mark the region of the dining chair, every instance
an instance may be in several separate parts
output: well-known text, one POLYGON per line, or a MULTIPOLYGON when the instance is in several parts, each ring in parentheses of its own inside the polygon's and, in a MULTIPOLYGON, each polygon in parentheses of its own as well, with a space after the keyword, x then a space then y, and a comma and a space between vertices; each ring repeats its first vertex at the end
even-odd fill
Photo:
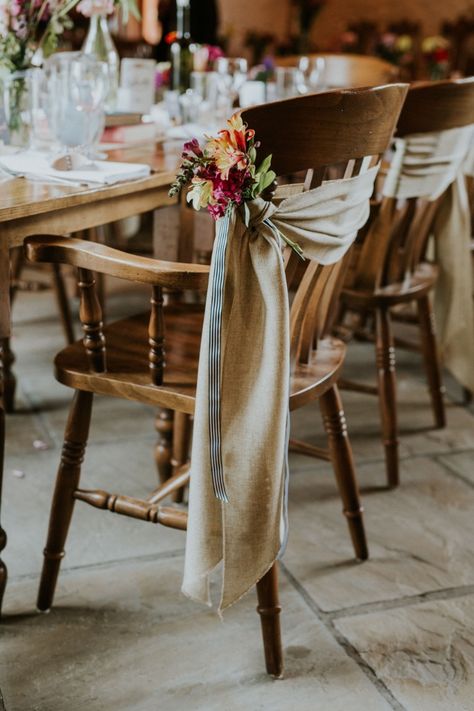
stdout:
MULTIPOLYGON (((164 262, 121 252, 112 248, 75 239, 40 236, 25 240, 26 255, 31 262, 67 263, 79 269, 80 313, 85 339, 63 349, 55 358, 55 378, 74 391, 53 498, 37 604, 41 611, 50 609, 75 502, 82 501, 101 509, 179 529, 187 529, 187 512, 162 501, 183 487, 190 477, 186 435, 194 407, 203 312, 201 305, 178 302, 163 304, 163 289, 206 290, 209 268, 205 265, 164 262), (145 499, 80 488, 79 481, 88 435, 94 394, 135 400, 174 411, 173 474, 145 499), (151 312, 103 326, 100 305, 95 294, 93 273, 103 273, 151 286, 151 312)), ((242 116, 260 139, 262 154, 272 153, 274 170, 280 175, 307 170, 306 187, 322 183, 328 165, 346 163, 346 177, 355 176, 376 163, 389 144, 406 91, 406 85, 393 85, 364 90, 338 91, 297 98, 247 110, 242 116)), ((337 382, 344 361, 345 343, 326 334, 326 320, 338 279, 340 263, 325 266, 306 259, 306 271, 297 286, 291 307, 290 324, 292 362, 290 407, 291 411, 319 399, 329 443, 329 450, 357 557, 364 560, 368 555, 362 513, 347 428, 337 382)), ((283 673, 276 562, 257 584, 258 606, 261 620, 267 672, 278 677, 283 673)), ((292 281, 299 258, 292 253, 286 256, 287 281, 292 281)))
MULTIPOLYGON (((438 265, 428 258, 427 250, 437 214, 445 196, 444 192, 436 199, 383 197, 373 205, 373 214, 367 225, 364 237, 352 252, 352 263, 347 271, 345 285, 341 294, 343 328, 347 326, 348 315, 353 321, 346 335, 354 335, 374 341, 378 383, 376 387, 345 380, 340 383, 343 387, 379 396, 383 443, 385 454, 388 485, 395 488, 399 483, 398 430, 397 418, 395 346, 407 347, 406 340, 394 340, 392 320, 403 320, 416 324, 419 330, 420 342, 414 349, 422 352, 436 428, 443 428, 446 422, 439 349, 436 339, 432 297, 438 276, 438 265), (407 312, 407 306, 417 308, 407 312)), ((446 131, 474 123, 474 78, 466 80, 448 81, 413 85, 408 94, 399 119, 396 135, 401 138, 446 131)), ((413 165, 412 170, 416 174, 417 167, 413 165)))
MULTIPOLYGON (((343 88, 373 86, 396 81, 399 75, 399 71, 397 67, 390 63, 376 57, 353 54, 330 54, 319 53, 306 55, 311 60, 319 58, 324 59, 324 68, 322 72, 321 81, 321 86, 343 88)), ((276 66, 287 67, 297 66, 300 56, 293 55, 275 58, 276 66)))

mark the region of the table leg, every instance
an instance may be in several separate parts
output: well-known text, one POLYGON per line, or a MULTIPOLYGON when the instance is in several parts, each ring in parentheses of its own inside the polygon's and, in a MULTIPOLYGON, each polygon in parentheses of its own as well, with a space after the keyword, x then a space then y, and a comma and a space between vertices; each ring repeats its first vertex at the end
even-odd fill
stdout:
MULTIPOLYGON (((5 430, 5 415, 3 395, 3 347, 0 347, 0 506, 1 504, 4 458, 5 430)), ((5 565, 0 558, 0 613, 1 615, 2 603, 7 581, 7 570, 5 565)), ((6 533, 0 525, 0 555, 4 548, 5 548, 7 540, 6 533)))
POLYGON ((14 412, 15 404, 16 378, 12 370, 12 366, 15 360, 15 357, 10 346, 10 338, 3 339, 2 357, 3 377, 3 403, 4 411, 9 414, 14 412))
MULTIPOLYGON (((5 341, 10 335, 10 271, 9 248, 7 241, 1 239, 0 233, 0 510, 1 508, 1 501, 4 458, 5 434, 5 414, 3 394, 4 394, 3 351, 3 345, 5 341)), ((2 560, 0 558, 0 613, 7 580, 7 570, 2 560)), ((0 526, 0 555, 6 545, 7 538, 5 532, 0 526)))

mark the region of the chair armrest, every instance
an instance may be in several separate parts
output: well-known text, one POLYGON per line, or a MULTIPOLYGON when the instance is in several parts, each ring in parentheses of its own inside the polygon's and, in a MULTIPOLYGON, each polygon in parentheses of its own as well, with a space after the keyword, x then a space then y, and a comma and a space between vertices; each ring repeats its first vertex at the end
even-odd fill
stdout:
POLYGON ((206 290, 210 266, 187 263, 171 262, 133 255, 101 244, 75 238, 44 236, 36 236, 25 239, 24 248, 27 259, 32 262, 47 262, 62 263, 132 281, 173 289, 206 290))

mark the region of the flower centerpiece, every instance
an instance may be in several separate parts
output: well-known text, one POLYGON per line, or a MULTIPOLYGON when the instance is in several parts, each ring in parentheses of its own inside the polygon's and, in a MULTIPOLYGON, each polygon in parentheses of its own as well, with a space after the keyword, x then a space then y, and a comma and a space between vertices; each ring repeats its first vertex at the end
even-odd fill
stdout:
POLYGON ((3 87, 4 109, 10 142, 24 146, 28 141, 29 123, 28 70, 34 65, 41 65, 42 58, 50 55, 56 50, 59 37, 65 29, 73 26, 68 15, 79 0, 0 0, 0 81, 3 87))
POLYGON ((116 107, 119 82, 119 67, 120 63, 119 56, 109 29, 108 18, 117 11, 120 15, 122 23, 126 24, 131 13, 137 20, 141 17, 135 0, 80 0, 77 6, 78 12, 90 19, 89 29, 82 48, 83 52, 91 55, 107 64, 109 79, 109 89, 105 104, 107 110, 114 111, 116 107))
POLYGON ((375 52, 380 58, 393 64, 399 67, 407 73, 408 79, 413 71, 414 59, 414 45, 413 38, 408 34, 397 34, 390 32, 385 32, 380 36, 375 47, 375 52))
POLYGON ((445 79, 448 76, 450 67, 450 41, 441 36, 432 36, 424 39, 422 43, 422 50, 428 69, 430 79, 435 80, 445 79))
MULTIPOLYGON (((217 137, 207 137, 202 147, 196 138, 184 144, 181 164, 175 181, 172 185, 169 193, 171 197, 176 196, 183 188, 188 188, 186 199, 197 210, 205 208, 216 221, 236 209, 242 208, 245 213, 245 203, 260 197, 273 186, 276 176, 271 167, 272 155, 267 156, 257 167, 256 161, 259 142, 255 140, 255 131, 244 124, 240 115, 236 113, 227 123, 227 128, 220 131, 217 137)), ((302 257, 302 251, 297 244, 280 234, 281 238, 302 257)))

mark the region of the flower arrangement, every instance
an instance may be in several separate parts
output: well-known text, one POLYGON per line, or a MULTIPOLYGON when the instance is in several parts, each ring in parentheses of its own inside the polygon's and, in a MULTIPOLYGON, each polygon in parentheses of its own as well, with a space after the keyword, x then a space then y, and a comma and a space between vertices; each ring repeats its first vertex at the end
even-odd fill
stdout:
POLYGON ((66 28, 70 28, 72 24, 68 15, 79 0, 0 0, 0 68, 7 72, 22 71, 30 67, 35 50, 41 49, 43 56, 48 56, 54 52, 57 47, 58 38, 66 28))
MULTIPOLYGON (((171 197, 176 196, 183 188, 188 187, 187 199, 197 211, 205 207, 215 220, 223 217, 231 210, 260 196, 273 185, 277 174, 271 169, 271 155, 267 156, 257 168, 256 161, 259 142, 255 140, 255 132, 244 124, 240 115, 236 113, 227 123, 227 128, 219 132, 217 137, 206 137, 206 143, 201 147, 197 139, 185 143, 182 155, 182 162, 175 181, 172 185, 169 193, 171 197)), ((281 234, 284 240, 302 257, 302 252, 299 246, 281 234)))
POLYGON ((413 40, 411 36, 407 34, 403 34, 399 35, 391 32, 385 32, 379 39, 376 45, 375 51, 379 57, 396 65, 402 67, 412 64, 414 60, 413 47, 413 40))
POLYGON ((81 0, 77 6, 77 10, 83 15, 90 18, 94 15, 110 15, 117 10, 121 13, 122 21, 126 24, 131 13, 136 19, 140 20, 140 14, 135 0, 81 0))
POLYGON ((450 41, 441 36, 431 36, 424 39, 422 43, 422 52, 428 67, 428 71, 431 79, 436 80, 446 78, 449 72, 450 64, 450 41))

